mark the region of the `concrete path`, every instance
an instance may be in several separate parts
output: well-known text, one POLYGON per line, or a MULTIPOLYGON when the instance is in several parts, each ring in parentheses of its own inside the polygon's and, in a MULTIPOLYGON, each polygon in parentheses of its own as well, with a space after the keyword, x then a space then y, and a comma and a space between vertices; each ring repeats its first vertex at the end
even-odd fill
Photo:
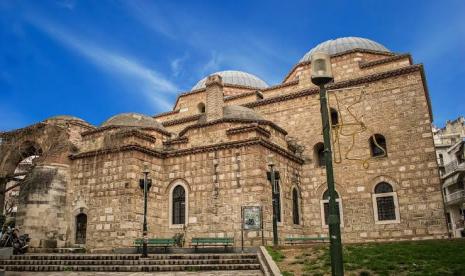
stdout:
POLYGON ((61 271, 55 272, 6 272, 5 276, 150 276, 154 275, 161 276, 200 276, 198 275, 207 276, 263 276, 263 273, 259 270, 255 270, 251 271, 211 271, 189 272, 160 272, 156 273, 138 272, 65 272, 61 271))

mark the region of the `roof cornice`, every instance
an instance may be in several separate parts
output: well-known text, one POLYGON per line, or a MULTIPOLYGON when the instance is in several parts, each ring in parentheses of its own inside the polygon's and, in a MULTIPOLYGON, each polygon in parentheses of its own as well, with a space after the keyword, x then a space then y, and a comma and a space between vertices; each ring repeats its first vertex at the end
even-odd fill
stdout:
POLYGON ((206 146, 202 146, 186 149, 176 150, 163 152, 138 145, 130 145, 86 152, 71 155, 68 157, 72 160, 87 158, 113 153, 129 151, 137 151, 159 158, 165 158, 181 156, 192 154, 215 151, 224 149, 244 147, 245 146, 260 145, 281 155, 299 164, 303 164, 304 160, 285 149, 260 137, 255 137, 253 138, 244 140, 221 143, 206 146))
POLYGON ((406 58, 410 59, 409 60, 411 66, 413 63, 411 55, 408 53, 404 53, 406 54, 401 54, 382 59, 377 60, 368 62, 360 62, 359 65, 360 68, 363 69, 379 65, 383 64, 388 63, 402 59, 406 58))
POLYGON ((203 114, 197 114, 195 115, 194 115, 178 119, 176 119, 168 121, 162 122, 162 125, 166 127, 167 126, 171 126, 184 123, 198 120, 203 114))
POLYGON ((284 135, 287 135, 287 131, 280 127, 276 124, 270 121, 266 120, 251 120, 247 119, 229 118, 223 118, 221 119, 212 121, 204 123, 199 123, 187 126, 181 131, 179 132, 179 136, 183 136, 186 132, 192 129, 194 129, 201 128, 218 124, 223 123, 250 123, 250 124, 254 123, 260 125, 268 125, 278 131, 284 135))

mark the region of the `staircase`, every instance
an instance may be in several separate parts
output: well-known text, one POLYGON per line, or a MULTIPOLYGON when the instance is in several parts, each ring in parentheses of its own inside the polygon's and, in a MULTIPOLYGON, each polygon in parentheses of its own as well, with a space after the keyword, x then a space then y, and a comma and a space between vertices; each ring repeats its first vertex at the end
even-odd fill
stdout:
POLYGON ((263 275, 260 269, 260 265, 258 259, 257 254, 157 254, 149 255, 148 258, 141 258, 140 255, 130 254, 126 255, 104 254, 28 254, 22 255, 7 256, 0 260, 0 268, 10 271, 80 271, 123 272, 190 271, 217 271, 248 270, 253 275, 263 275))

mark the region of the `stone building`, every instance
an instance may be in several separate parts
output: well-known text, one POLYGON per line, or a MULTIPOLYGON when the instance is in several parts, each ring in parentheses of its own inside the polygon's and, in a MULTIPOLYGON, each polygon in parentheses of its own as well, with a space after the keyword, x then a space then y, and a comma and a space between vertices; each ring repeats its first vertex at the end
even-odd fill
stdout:
POLYGON ((2 186, 13 173, 18 163, 28 156, 39 155, 34 167, 21 184, 20 199, 17 215, 17 225, 32 236, 31 246, 40 247, 60 247, 83 246, 92 251, 131 247, 135 239, 142 236, 143 194, 138 184, 146 170, 153 183, 148 195, 148 237, 171 237, 177 233, 184 233, 187 242, 193 237, 234 237, 236 246, 241 244, 242 208, 246 206, 260 206, 263 230, 246 230, 243 236, 245 247, 272 243, 272 193, 267 174, 272 163, 279 176, 276 184, 279 189, 278 228, 280 243, 290 236, 326 236, 328 231, 326 221, 328 201, 322 150, 322 132, 318 89, 310 81, 310 55, 316 51, 329 52, 335 80, 328 87, 332 126, 336 187, 341 218, 343 242, 358 242, 444 238, 447 231, 431 125, 433 119, 423 66, 413 63, 411 55, 394 53, 378 43, 367 39, 350 37, 326 41, 309 51, 289 72, 280 84, 271 86, 250 73, 234 71, 217 72, 199 81, 191 90, 178 95, 172 110, 152 117, 135 113, 119 114, 96 126, 71 116, 57 116, 31 126, 2 134, 0 173, 2 186))
POLYGON ((442 185, 447 222, 450 235, 453 237, 461 237, 465 236, 464 227, 465 229, 465 191, 464 189, 465 177, 465 120, 462 116, 455 120, 446 122, 445 128, 433 128, 434 138, 442 185))

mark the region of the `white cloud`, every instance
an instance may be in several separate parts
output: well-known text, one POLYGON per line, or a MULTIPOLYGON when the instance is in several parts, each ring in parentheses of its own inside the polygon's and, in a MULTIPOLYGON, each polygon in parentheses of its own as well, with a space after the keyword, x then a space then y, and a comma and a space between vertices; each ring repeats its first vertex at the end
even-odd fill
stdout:
POLYGON ((147 99, 151 101, 152 105, 159 108, 166 108, 167 104, 164 98, 169 95, 175 93, 179 90, 176 85, 166 78, 160 73, 143 65, 132 58, 126 55, 121 54, 94 44, 85 39, 80 38, 71 34, 67 31, 57 26, 42 20, 34 19, 28 20, 35 26, 70 49, 75 51, 103 70, 108 73, 115 74, 123 78, 117 79, 135 88, 133 91, 142 93, 147 99))
POLYGON ((204 64, 202 65, 200 70, 203 76, 204 75, 211 74, 219 70, 224 59, 222 55, 217 53, 218 52, 212 51, 214 52, 211 52, 209 60, 204 64))
POLYGON ((172 72, 175 77, 179 76, 183 71, 184 70, 183 65, 184 62, 188 59, 189 55, 187 54, 186 54, 183 56, 172 60, 170 64, 172 72))

